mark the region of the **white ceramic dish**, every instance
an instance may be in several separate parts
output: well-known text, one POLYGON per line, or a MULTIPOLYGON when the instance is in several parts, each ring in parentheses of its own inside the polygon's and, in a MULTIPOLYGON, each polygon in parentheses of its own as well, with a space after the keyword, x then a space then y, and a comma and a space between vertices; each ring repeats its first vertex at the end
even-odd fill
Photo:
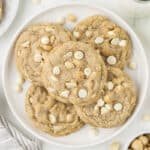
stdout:
MULTIPOLYGON (((61 146, 68 147, 84 147, 102 143, 109 140, 124 130, 132 121, 139 111, 143 103, 147 88, 148 84, 148 71, 147 60, 145 55, 144 50, 139 40, 136 35, 128 25, 118 16, 112 12, 103 8, 94 6, 90 6, 81 4, 67 4, 69 5, 64 5, 52 7, 47 9, 32 17, 23 25, 21 27, 18 31, 14 37, 12 41, 5 60, 3 67, 3 85, 7 101, 12 111, 23 127, 38 138, 46 142, 53 143, 61 146), (86 126, 79 131, 75 133, 68 136, 56 138, 48 135, 34 128, 26 115, 24 108, 24 103, 25 93, 29 84, 30 83, 25 84, 24 92, 20 94, 15 91, 14 88, 16 84, 17 74, 14 58, 13 44, 17 36, 26 25, 37 22, 48 21, 53 21, 55 22, 58 17, 63 16, 69 13, 73 13, 78 17, 79 21, 87 16, 98 14, 104 15, 108 17, 124 28, 128 32, 131 37, 133 44, 133 55, 132 60, 136 62, 139 65, 135 71, 127 70, 135 82, 138 88, 139 102, 134 113, 126 123, 122 126, 117 128, 109 129, 101 129, 99 135, 93 138, 89 134, 89 128, 86 126)), ((72 28, 74 24, 67 24, 67 28, 72 28)))
POLYGON ((4 34, 12 23, 17 13, 19 6, 19 0, 4 0, 5 2, 5 8, 4 12, 5 11, 3 20, 2 21, 0 24, 0 37, 4 34))

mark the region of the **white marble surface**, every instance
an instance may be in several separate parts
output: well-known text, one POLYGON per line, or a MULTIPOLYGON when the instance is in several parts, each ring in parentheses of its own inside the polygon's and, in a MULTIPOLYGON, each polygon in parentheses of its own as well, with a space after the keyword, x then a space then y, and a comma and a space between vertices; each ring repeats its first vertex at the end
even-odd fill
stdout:
MULTIPOLYGON (((136 18, 132 13, 131 15, 127 12, 125 7, 122 5, 120 0, 109 0, 109 2, 104 0, 82 0, 82 2, 89 3, 93 3, 93 2, 110 9, 114 11, 123 17, 131 26, 139 36, 143 44, 148 58, 150 57, 150 51, 149 53, 150 45, 150 29, 149 31, 150 23, 150 15, 146 17, 142 18, 136 18), (126 16, 131 16, 133 17, 128 17, 126 16)), ((18 27, 32 14, 32 15, 37 12, 41 9, 43 9, 52 3, 58 3, 67 2, 67 0, 43 0, 41 4, 39 5, 33 5, 31 1, 32 0, 20 0, 20 8, 17 16, 13 23, 9 29, 0 39, 0 70, 2 70, 2 65, 4 58, 5 53, 8 49, 8 47, 13 35, 17 30, 18 27)), ((109 144, 113 141, 118 141, 122 143, 122 147, 123 149, 125 145, 131 136, 135 135, 138 132, 144 129, 149 129, 150 131, 150 122, 143 122, 141 119, 142 115, 146 113, 150 113, 150 99, 149 101, 150 93, 150 89, 148 89, 147 97, 146 97, 144 105, 141 111, 138 115, 134 120, 130 126, 126 129, 119 135, 110 141, 101 145, 99 145, 92 147, 85 148, 79 150, 97 150, 102 149, 100 150, 105 150, 109 149, 109 144)), ((28 132, 20 126, 18 122, 14 117, 8 106, 5 98, 4 95, 2 87, 2 82, 0 79, 0 114, 4 115, 5 116, 19 129, 26 135, 30 137, 30 133, 26 133, 28 132)), ((43 149, 44 150, 66 150, 66 148, 58 147, 42 142, 41 141, 43 149)), ((68 2, 78 1, 76 0, 68 0, 68 2)), ((150 59, 148 59, 149 63, 150 66, 150 59)))

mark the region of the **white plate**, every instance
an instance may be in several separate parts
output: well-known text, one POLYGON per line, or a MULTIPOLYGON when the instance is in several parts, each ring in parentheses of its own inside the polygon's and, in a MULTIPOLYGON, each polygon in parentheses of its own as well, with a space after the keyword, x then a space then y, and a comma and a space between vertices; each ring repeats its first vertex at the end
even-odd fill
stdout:
POLYGON ((4 0, 5 2, 5 8, 4 12, 5 10, 4 15, 2 22, 0 24, 0 36, 2 36, 7 30, 12 23, 17 13, 18 8, 19 4, 19 0, 4 0))
MULTIPOLYGON (((102 143, 112 138, 124 130, 132 121, 139 111, 143 103, 147 88, 148 84, 148 71, 147 60, 145 55, 144 50, 139 40, 136 35, 132 30, 120 17, 116 15, 112 12, 103 8, 79 4, 70 4, 64 5, 49 8, 41 12, 37 15, 29 19, 18 31, 13 39, 8 52, 4 63, 3 72, 3 85, 6 97, 9 105, 12 111, 16 117, 24 127, 34 135, 40 139, 47 142, 67 147, 84 147, 102 143), (43 22, 54 21, 61 16, 66 16, 69 12, 77 15, 79 21, 84 18, 91 15, 98 14, 104 15, 108 17, 124 28, 128 32, 131 37, 133 45, 133 55, 132 60, 136 62, 139 65, 135 71, 127 70, 130 75, 135 82, 138 88, 139 102, 134 113, 126 123, 122 126, 117 128, 109 129, 100 129, 100 134, 94 138, 89 135, 89 129, 87 125, 79 131, 75 133, 68 136, 62 137, 54 137, 50 136, 45 133, 41 132, 32 126, 32 125, 28 119, 25 112, 24 105, 25 93, 29 84, 30 83, 26 83, 24 92, 21 94, 16 93, 14 89, 16 84, 17 74, 16 68, 14 60, 14 52, 12 48, 15 40, 17 36, 24 27, 28 24, 39 22, 43 22)), ((67 24, 68 28, 72 28, 73 24, 67 24)))

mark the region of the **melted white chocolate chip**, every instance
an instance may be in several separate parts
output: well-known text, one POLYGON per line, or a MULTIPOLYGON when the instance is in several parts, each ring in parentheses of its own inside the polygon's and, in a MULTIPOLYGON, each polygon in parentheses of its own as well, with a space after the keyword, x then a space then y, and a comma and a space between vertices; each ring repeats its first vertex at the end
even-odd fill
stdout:
POLYGON ((99 44, 103 43, 104 39, 103 37, 97 37, 95 40, 95 44, 99 44))
POLYGON ((84 53, 81 51, 76 51, 74 54, 74 58, 78 60, 80 60, 84 58, 84 53))
POLYGON ((78 96, 79 98, 83 98, 87 97, 87 93, 88 94, 86 89, 80 89, 78 92, 78 96))
POLYGON ((91 69, 89 68, 85 68, 84 70, 84 74, 87 76, 89 76, 91 73, 91 69))
POLYGON ((53 69, 53 74, 55 75, 59 75, 60 73, 60 68, 57 66, 56 65, 53 69))
POLYGON ((115 38, 111 40, 111 44, 116 46, 119 45, 120 39, 119 38, 115 38))
POLYGON ((108 90, 112 90, 114 87, 114 86, 113 82, 109 81, 107 83, 107 88, 108 90))
POLYGON ((41 43, 46 45, 49 44, 50 40, 48 36, 44 36, 42 37, 41 38, 41 43))
POLYGON ((69 90, 65 90, 61 92, 60 95, 61 97, 68 98, 68 97, 70 93, 70 91, 69 90))
POLYGON ((117 61, 115 56, 110 56, 108 57, 107 58, 107 63, 111 65, 115 65, 117 61))
POLYGON ((50 114, 49 115, 49 119, 52 124, 55 124, 56 122, 56 117, 54 115, 50 114))
POLYGON ((101 107, 104 106, 105 102, 104 103, 103 99, 99 99, 97 102, 97 106, 101 107))
POLYGON ((117 103, 114 105, 114 109, 117 111, 123 110, 122 109, 123 107, 121 103, 117 103))

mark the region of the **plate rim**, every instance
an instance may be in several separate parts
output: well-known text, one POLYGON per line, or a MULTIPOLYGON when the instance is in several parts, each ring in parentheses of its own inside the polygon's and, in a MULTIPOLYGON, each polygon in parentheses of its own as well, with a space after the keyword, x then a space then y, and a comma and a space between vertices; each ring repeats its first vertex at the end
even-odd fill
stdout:
POLYGON ((26 19, 25 21, 19 28, 12 38, 9 48, 6 53, 2 67, 2 85, 4 92, 6 100, 13 114, 16 118, 20 124, 23 128, 36 137, 41 140, 47 143, 54 144, 54 145, 66 148, 85 148, 90 146, 94 146, 100 144, 102 144, 110 140, 124 131, 132 122, 140 111, 142 106, 143 106, 144 100, 144 99, 147 95, 147 91, 149 76, 148 60, 144 49, 142 43, 135 32, 134 31, 127 22, 123 19, 117 14, 110 10, 101 6, 96 6, 95 4, 89 5, 88 3, 76 2, 70 2, 68 3, 53 4, 49 7, 47 7, 42 9, 38 12, 26 19), (144 84, 146 84, 143 90, 143 93, 141 98, 142 100, 141 104, 137 107, 136 111, 132 116, 126 123, 124 126, 123 126, 111 136, 100 142, 96 141, 92 143, 88 144, 77 145, 71 144, 66 144, 68 145, 55 141, 49 140, 41 136, 37 133, 35 132, 24 123, 17 114, 17 113, 11 104, 9 95, 7 93, 7 88, 5 85, 5 80, 7 80, 6 76, 5 75, 7 69, 6 68, 6 67, 8 60, 9 55, 12 49, 14 43, 18 35, 27 24, 28 24, 35 18, 43 13, 48 11, 48 10, 60 7, 71 6, 75 6, 73 5, 77 5, 85 7, 95 8, 103 11, 115 17, 121 23, 127 27, 131 34, 136 40, 139 44, 141 50, 143 50, 143 55, 145 63, 146 70, 145 75, 146 76, 145 80, 148 81, 144 84))

